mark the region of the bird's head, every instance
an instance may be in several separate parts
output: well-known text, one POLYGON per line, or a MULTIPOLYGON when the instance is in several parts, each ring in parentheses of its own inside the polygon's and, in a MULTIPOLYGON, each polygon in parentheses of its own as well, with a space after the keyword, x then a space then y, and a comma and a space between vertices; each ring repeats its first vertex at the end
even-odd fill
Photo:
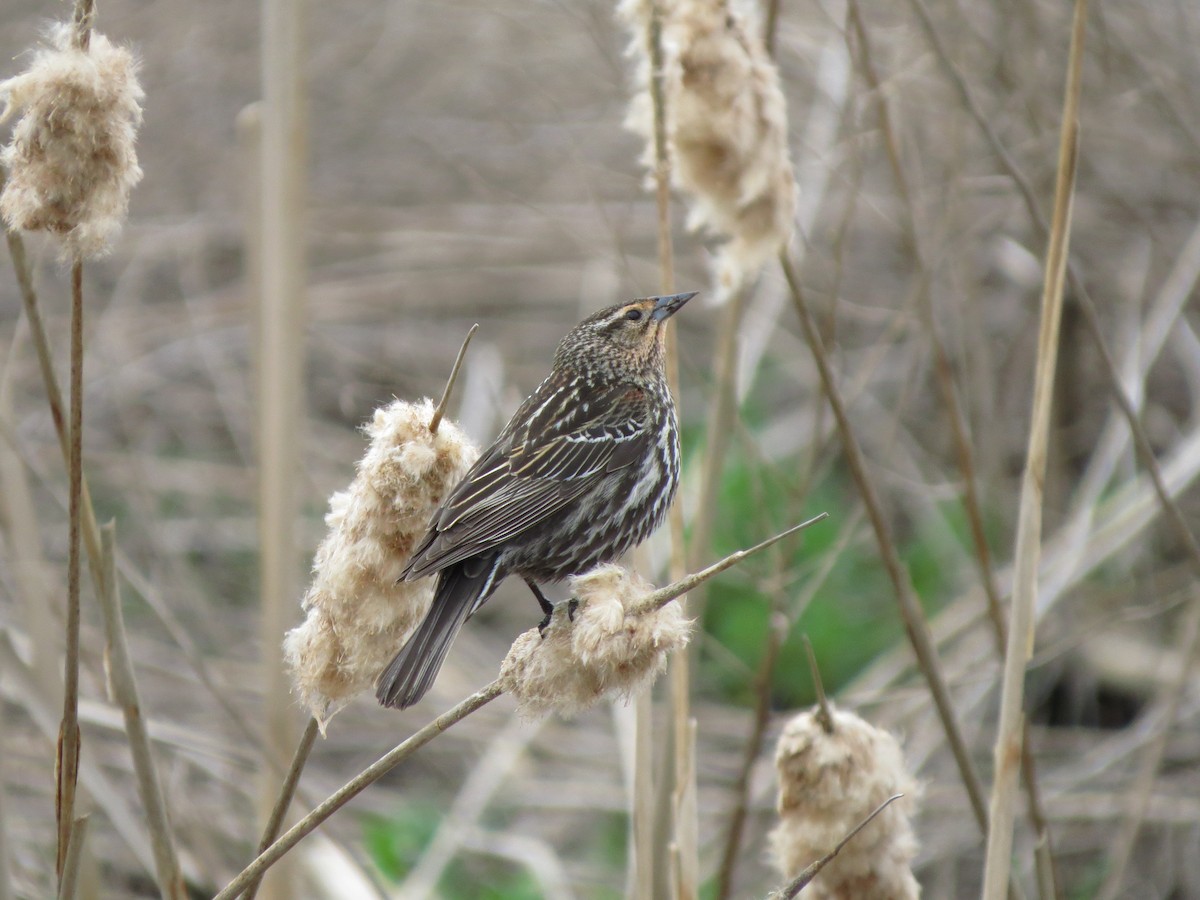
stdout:
POLYGON ((575 369, 593 370, 600 374, 628 371, 662 370, 665 327, 669 318, 698 292, 687 292, 673 295, 636 299, 600 310, 582 321, 560 343, 555 359, 556 365, 565 365, 575 369))

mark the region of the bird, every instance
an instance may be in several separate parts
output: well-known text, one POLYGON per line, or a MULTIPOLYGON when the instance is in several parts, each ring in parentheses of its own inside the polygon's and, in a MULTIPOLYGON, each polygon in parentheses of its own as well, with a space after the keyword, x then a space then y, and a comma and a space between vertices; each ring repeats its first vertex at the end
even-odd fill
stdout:
POLYGON ((436 591, 426 616, 376 680, 376 697, 384 707, 404 709, 416 704, 431 687, 460 628, 510 574, 523 577, 544 612, 543 630, 554 608, 539 587, 614 561, 650 535, 662 523, 676 493, 681 465, 677 409, 665 373, 665 333, 668 320, 696 295, 695 291, 637 299, 608 307, 585 318, 558 344, 550 373, 520 405, 502 431, 443 500, 401 574, 400 582, 437 575, 436 591))

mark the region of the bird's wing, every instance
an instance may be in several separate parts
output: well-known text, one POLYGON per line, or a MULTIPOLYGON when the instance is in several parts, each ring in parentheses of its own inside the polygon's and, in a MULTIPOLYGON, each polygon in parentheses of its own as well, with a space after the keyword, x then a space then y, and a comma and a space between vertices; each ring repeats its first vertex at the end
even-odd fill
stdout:
POLYGON ((480 458, 442 504, 427 535, 414 552, 403 577, 421 577, 499 545, 554 514, 610 473, 639 459, 652 439, 645 393, 634 385, 620 385, 589 394, 585 404, 560 391, 535 392, 522 406, 494 444, 480 458))

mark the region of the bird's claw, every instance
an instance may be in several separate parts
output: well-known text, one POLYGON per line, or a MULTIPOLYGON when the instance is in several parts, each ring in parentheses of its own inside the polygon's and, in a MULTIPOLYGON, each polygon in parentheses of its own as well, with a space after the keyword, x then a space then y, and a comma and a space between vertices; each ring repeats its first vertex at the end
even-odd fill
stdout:
POLYGON ((581 602, 576 598, 571 598, 564 604, 559 604, 546 613, 544 617, 538 624, 538 631, 541 638, 545 639, 545 632, 551 623, 554 612, 559 606, 565 605, 568 619, 572 624, 581 602))

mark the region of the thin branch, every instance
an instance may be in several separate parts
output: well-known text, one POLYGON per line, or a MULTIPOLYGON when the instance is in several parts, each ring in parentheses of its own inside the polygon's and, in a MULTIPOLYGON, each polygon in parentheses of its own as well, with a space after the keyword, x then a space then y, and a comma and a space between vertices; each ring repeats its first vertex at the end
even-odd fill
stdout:
POLYGON ((839 854, 841 850, 888 806, 895 801, 902 798, 905 794, 897 794, 890 797, 881 804, 860 823, 828 853, 808 866, 791 882, 783 888, 771 894, 768 900, 792 900, 818 875, 821 870, 839 854))
POLYGON ((902 620, 919 667, 926 680, 980 830, 986 834, 987 814, 982 784, 956 718, 950 696, 925 617, 897 551, 859 445, 851 426, 821 338, 802 292, 797 275, 786 249, 780 255, 780 262, 807 341, 818 369, 822 384, 835 418, 848 465, 860 492, 875 534, 884 566, 891 581, 902 620))
POLYGON ((436 434, 448 404, 454 386, 471 340, 480 327, 478 323, 474 323, 470 328, 461 345, 443 391, 442 395, 430 421, 429 428, 430 433, 436 434))
POLYGON ((333 794, 263 851, 256 859, 215 896, 213 900, 231 900, 242 895, 265 872, 305 837, 352 799, 423 746, 464 718, 502 694, 498 679, 492 682, 422 728, 371 765, 333 794))
MULTIPOLYGON (((268 818, 257 851, 260 855, 275 841, 295 795, 298 782, 320 729, 316 718, 310 718, 299 741, 290 766, 280 789, 280 794, 268 818)), ((245 900, 254 900, 262 880, 261 874, 250 883, 244 894, 245 900)))
POLYGON ((751 547, 732 553, 713 564, 646 595, 634 606, 629 610, 629 615, 637 616, 660 609, 669 602, 687 593, 714 576, 767 549, 782 540, 816 523, 828 518, 829 513, 822 513, 801 523, 791 527, 751 547))
POLYGON ((113 698, 122 710, 136 778, 139 797, 146 816, 160 894, 167 900, 186 900, 187 894, 172 838, 169 817, 152 753, 146 724, 141 712, 139 695, 127 640, 115 567, 115 527, 110 521, 102 530, 102 562, 105 575, 99 595, 104 618, 109 676, 113 698))
POLYGON ((1015 551, 1013 594, 1002 683, 999 718, 982 897, 986 900, 999 900, 1007 893, 1010 874, 1016 785, 1024 718, 1024 679, 1034 637, 1034 610, 1041 542, 1043 492, 1071 224, 1078 145, 1083 43, 1086 30, 1086 0, 1076 0, 1072 27, 1051 232, 1047 249, 1029 441, 1021 490, 1015 551))

